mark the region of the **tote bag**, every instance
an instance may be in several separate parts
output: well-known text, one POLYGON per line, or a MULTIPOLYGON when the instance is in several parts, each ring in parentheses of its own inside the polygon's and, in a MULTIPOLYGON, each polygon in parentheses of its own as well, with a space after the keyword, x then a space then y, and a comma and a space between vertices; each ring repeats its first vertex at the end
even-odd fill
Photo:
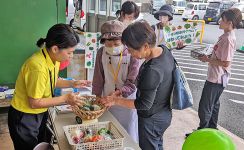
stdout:
POLYGON ((183 72, 175 59, 174 60, 176 67, 173 73, 174 84, 171 96, 171 108, 173 109, 182 110, 192 106, 193 104, 193 99, 191 91, 189 87, 189 85, 183 72))

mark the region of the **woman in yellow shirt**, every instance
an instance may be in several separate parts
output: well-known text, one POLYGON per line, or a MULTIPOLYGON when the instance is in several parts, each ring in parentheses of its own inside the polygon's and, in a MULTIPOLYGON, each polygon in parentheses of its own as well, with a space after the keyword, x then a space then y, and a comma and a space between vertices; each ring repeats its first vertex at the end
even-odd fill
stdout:
POLYGON ((36 52, 29 58, 25 62, 21 68, 16 83, 14 96, 8 113, 8 123, 10 134, 16 150, 20 149, 31 150, 39 143, 45 141, 45 126, 48 116, 47 111, 48 107, 59 105, 65 103, 72 105, 76 105, 80 103, 80 98, 77 93, 71 93, 58 97, 54 97, 53 91, 55 87, 63 88, 70 87, 80 88, 88 85, 91 83, 85 80, 69 81, 58 79, 58 74, 60 62, 72 59, 76 44, 79 43, 79 38, 75 32, 67 25, 63 24, 56 24, 49 29, 45 39, 42 38, 37 41, 37 46, 41 47, 40 51, 36 52))

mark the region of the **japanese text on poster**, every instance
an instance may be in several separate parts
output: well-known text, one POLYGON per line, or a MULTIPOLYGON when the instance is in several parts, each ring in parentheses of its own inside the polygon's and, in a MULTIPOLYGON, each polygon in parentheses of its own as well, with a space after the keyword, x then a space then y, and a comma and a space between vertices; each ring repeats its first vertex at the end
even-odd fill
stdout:
POLYGON ((185 25, 173 26, 174 25, 164 27, 164 33, 166 45, 169 48, 175 48, 177 46, 177 42, 180 41, 181 41, 185 44, 183 45, 188 45, 192 43, 200 34, 200 32, 196 29, 197 23, 186 23, 185 25))

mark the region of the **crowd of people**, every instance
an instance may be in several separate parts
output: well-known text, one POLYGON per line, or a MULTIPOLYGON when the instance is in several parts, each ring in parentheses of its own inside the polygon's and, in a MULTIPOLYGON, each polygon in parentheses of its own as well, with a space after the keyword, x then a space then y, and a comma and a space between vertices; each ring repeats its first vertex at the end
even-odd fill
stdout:
MULTIPOLYGON (((174 83, 172 73, 175 68, 174 57, 169 49, 161 45, 165 45, 165 38, 162 29, 167 25, 171 25, 170 21, 173 20, 173 10, 170 5, 163 5, 160 10, 153 15, 160 22, 150 27, 149 23, 143 20, 135 21, 140 13, 138 6, 133 1, 126 1, 117 13, 118 19, 105 22, 101 27, 101 34, 100 41, 103 45, 97 52, 94 75, 92 83, 92 91, 108 109, 126 130, 136 143, 137 141, 141 149, 146 150, 163 150, 163 134, 170 125, 172 117, 172 110, 170 104, 170 99, 174 83)), ((8 122, 10 134, 16 150, 26 148, 24 149, 31 150, 39 143, 45 140, 45 124, 47 121, 47 108, 64 103, 72 105, 80 105, 79 96, 75 93, 71 93, 58 97, 54 97, 53 91, 55 87, 63 88, 66 87, 74 87, 78 88, 88 86, 92 82, 84 80, 62 80, 58 78, 60 63, 72 59, 75 47, 79 42, 79 38, 72 28, 64 24, 56 24, 48 30, 47 36, 38 40, 37 44, 40 48, 40 50, 27 59, 21 68, 16 83, 15 92, 8 115, 8 122)), ((200 101, 198 113, 200 119, 200 123, 197 130, 208 128, 217 129, 218 116, 220 105, 220 96, 228 83, 231 72, 231 64, 236 46, 236 39, 234 31, 242 19, 241 13, 238 9, 232 8, 222 12, 219 28, 225 32, 220 36, 218 42, 215 44, 212 55, 199 57, 200 61, 208 63, 208 73, 200 101)), ((184 47, 184 43, 180 40, 177 44, 178 49, 184 47)))

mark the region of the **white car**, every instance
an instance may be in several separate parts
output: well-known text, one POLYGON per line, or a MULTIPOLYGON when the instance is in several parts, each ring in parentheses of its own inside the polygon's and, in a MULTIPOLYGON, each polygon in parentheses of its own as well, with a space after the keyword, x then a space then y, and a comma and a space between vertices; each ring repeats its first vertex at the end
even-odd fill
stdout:
POLYGON ((209 3, 188 3, 184 12, 182 15, 182 17, 183 21, 187 21, 188 19, 191 20, 203 20, 204 16, 205 15, 208 4, 209 3))
POLYGON ((174 14, 181 14, 179 15, 183 14, 184 11, 186 7, 186 0, 173 0, 173 5, 172 3, 173 6, 174 14))

